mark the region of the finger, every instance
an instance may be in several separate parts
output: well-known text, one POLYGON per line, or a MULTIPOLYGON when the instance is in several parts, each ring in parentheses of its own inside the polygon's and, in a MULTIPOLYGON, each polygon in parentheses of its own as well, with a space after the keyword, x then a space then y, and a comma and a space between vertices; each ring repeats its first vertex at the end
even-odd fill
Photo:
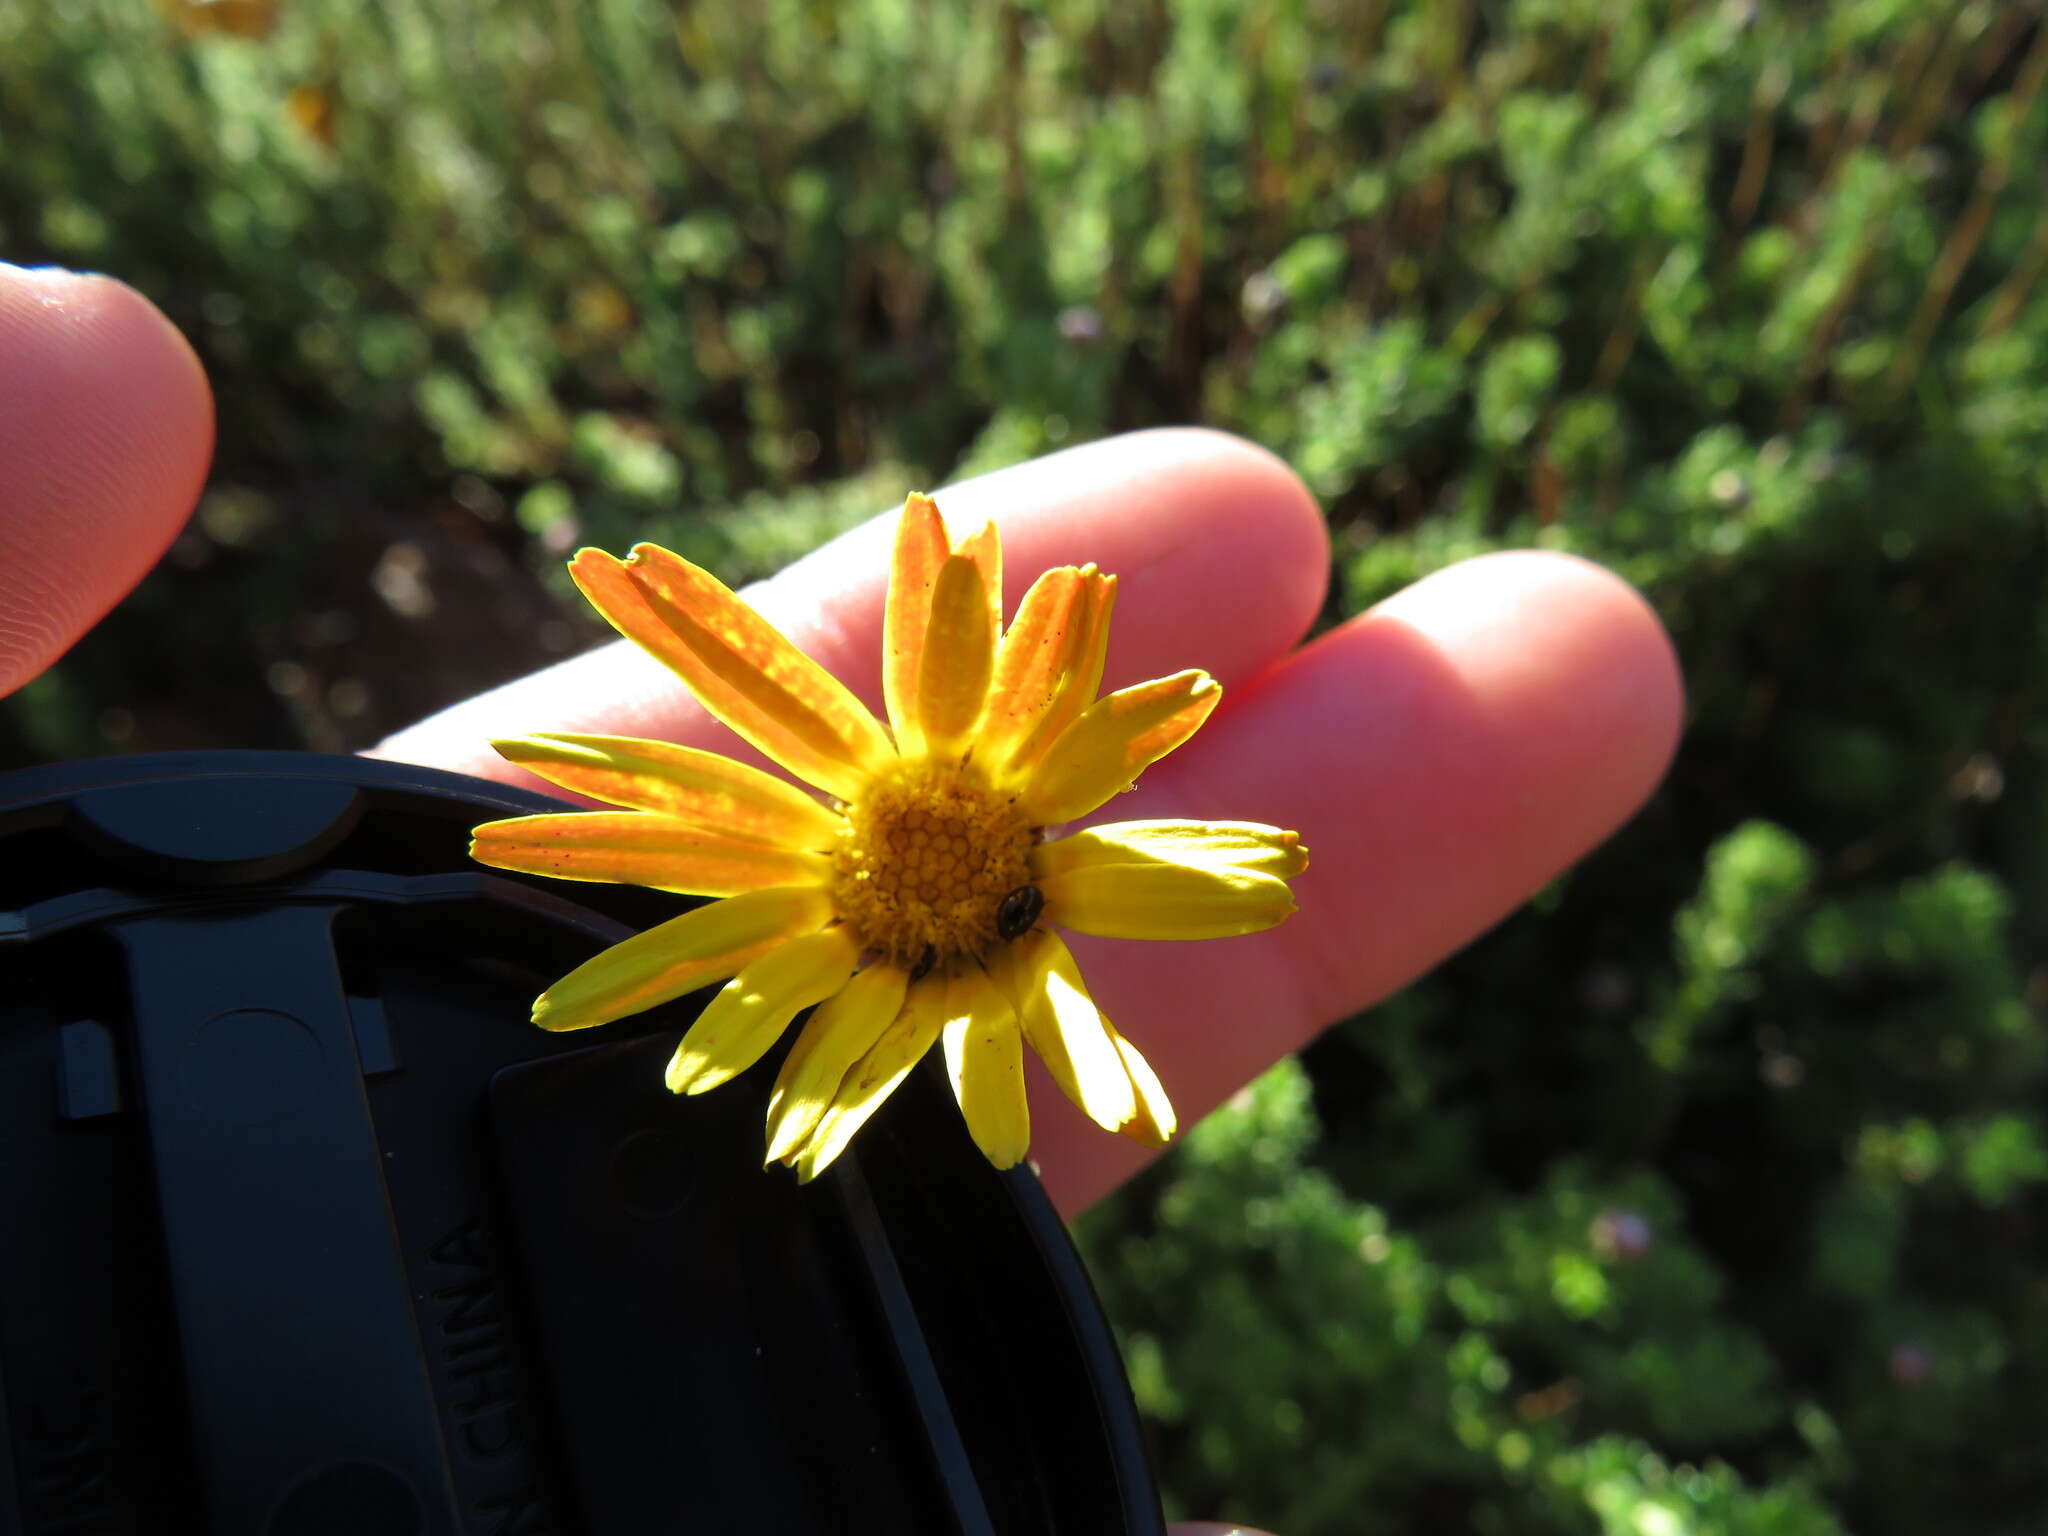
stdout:
MULTIPOLYGON (((1526 553, 1489 556, 1438 573, 1306 647, 1224 705, 1199 736, 1101 813, 1106 820, 1159 816, 1255 819, 1298 829, 1311 853, 1311 868, 1293 883, 1300 911, 1277 929, 1248 938, 1189 944, 1076 939, 1073 947, 1106 1015, 1148 1055, 1187 1125, 1330 1021, 1379 1000, 1492 925, 1625 820, 1656 786, 1677 741, 1683 690, 1670 644, 1648 606, 1619 579, 1571 557, 1526 553)), ((1149 1155, 1127 1139, 1106 1140, 1039 1079, 1033 1153, 1058 1204, 1071 1213, 1114 1186, 1149 1155)))
MULTIPOLYGON (((1274 457, 1238 439, 1207 431, 1178 429, 1142 433, 1095 443, 947 488, 938 498, 953 534, 961 537, 992 517, 1003 531, 1006 601, 1010 610, 1035 576, 1049 566, 1093 561, 1120 580, 1105 689, 1193 666, 1206 668, 1228 684, 1254 675, 1300 640, 1321 605, 1329 564, 1324 523, 1300 481, 1274 457)), ((648 736, 743 755, 736 738, 703 713, 669 672, 621 641, 452 708, 386 740, 374 754, 537 785, 489 752, 488 739, 540 730, 593 730, 648 736)), ((746 592, 747 600, 874 707, 880 706, 881 616, 895 516, 891 510, 746 592)))
POLYGON ((198 361, 181 336, 145 298, 110 278, 0 265, 0 695, 11 691, 50 665, 129 590, 158 558, 190 512, 201 488, 214 441, 211 397, 198 361))

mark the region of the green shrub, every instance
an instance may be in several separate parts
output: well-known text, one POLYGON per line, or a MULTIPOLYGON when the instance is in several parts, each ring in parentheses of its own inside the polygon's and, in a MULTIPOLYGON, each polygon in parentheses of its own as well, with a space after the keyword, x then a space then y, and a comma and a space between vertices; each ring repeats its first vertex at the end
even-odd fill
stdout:
POLYGON ((270 37, 186 36, 139 0, 0 8, 0 249, 128 276, 194 336, 219 386, 222 454, 202 518, 128 608, 0 717, 12 758, 198 742, 346 746, 579 641, 552 574, 569 544, 661 537, 737 577, 762 573, 905 490, 1135 425, 1203 418, 1286 455, 1325 499, 1338 553, 1334 618, 1456 559, 1511 543, 1583 552, 1640 583, 1677 637, 1692 691, 1690 730, 1668 789, 1622 836, 1449 965, 1256 1084, 1084 1227, 1178 1509, 1251 1518, 1294 1536, 1381 1531, 1757 1536, 2038 1531, 2048 1507, 2048 1325, 2037 1302, 2048 1251, 2040 955, 2048 930, 2043 496, 2048 496, 2048 210, 2035 170, 2048 146, 2048 32, 2029 8, 1971 2, 1220 0, 694 4, 288 0, 270 37), (170 675, 225 677, 219 694, 153 709, 170 675))

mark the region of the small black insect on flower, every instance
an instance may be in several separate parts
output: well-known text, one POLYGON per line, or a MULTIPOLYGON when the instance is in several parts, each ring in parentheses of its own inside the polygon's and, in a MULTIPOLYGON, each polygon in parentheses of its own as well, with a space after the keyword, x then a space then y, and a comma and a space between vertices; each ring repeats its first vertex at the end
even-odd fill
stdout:
POLYGON ((1037 886, 1026 885, 1010 891, 999 904, 995 919, 998 935, 1005 940, 1013 940, 1020 937, 1035 925, 1045 906, 1045 896, 1037 886))

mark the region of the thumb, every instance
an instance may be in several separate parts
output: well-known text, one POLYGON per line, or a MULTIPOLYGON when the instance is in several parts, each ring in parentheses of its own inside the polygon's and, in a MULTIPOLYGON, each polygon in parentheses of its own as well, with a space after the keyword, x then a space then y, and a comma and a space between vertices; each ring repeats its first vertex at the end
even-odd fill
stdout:
POLYGON ((0 695, 5 695, 51 664, 138 582, 174 536, 199 495, 214 437, 211 399, 199 362, 181 336, 145 298, 115 280, 49 269, 28 270, 0 263, 0 695))

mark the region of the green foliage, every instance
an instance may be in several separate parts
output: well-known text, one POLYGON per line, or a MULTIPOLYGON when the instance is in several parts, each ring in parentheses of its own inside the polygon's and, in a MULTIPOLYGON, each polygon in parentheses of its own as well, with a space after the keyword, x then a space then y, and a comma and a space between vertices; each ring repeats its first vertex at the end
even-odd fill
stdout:
POLYGON ((162 303, 199 346, 220 393, 221 463, 199 520, 136 600, 0 717, 0 748, 18 758, 194 743, 349 745, 593 634, 556 599, 566 549, 658 537, 738 579, 763 574, 904 492, 1128 427, 1197 418, 1247 434, 1294 462, 1325 502, 1335 540, 1335 618, 1453 561, 1511 544, 1581 553, 1636 580, 1674 632, 1692 689, 1688 739, 1667 791, 1620 838, 1459 958, 1245 1092, 1085 1229, 1177 1507, 1287 1531, 1773 1536, 2039 1531, 2048 1493, 2035 1427, 2048 1417, 2048 1125, 2043 1118, 2048 868, 2047 206, 2048 33, 2031 9, 1972 0, 1700 3, 1009 0, 991 5, 287 0, 271 37, 185 36, 143 0, 0 7, 0 251, 115 270, 162 303), (219 693, 160 708, 171 679, 225 678, 219 693))
POLYGON ((1414 1530, 1418 1510, 1442 1528, 1478 1531, 1726 1532, 1835 1536, 1840 1526, 1798 1477, 1756 1490, 1711 1450, 1780 1428, 1787 1413, 1767 1345, 1749 1328, 1725 1321, 1721 1281, 1710 1258, 1684 1240, 1682 1202, 1649 1170, 1604 1174, 1575 1160, 1555 1164, 1543 1186, 1521 1197, 1496 1190, 1403 1229, 1379 1206, 1349 1195, 1317 1163, 1320 1136, 1306 1075, 1291 1061, 1271 1072, 1189 1133, 1185 1147, 1146 1188, 1147 1226, 1134 1233, 1121 1216, 1098 1211, 1082 1227, 1112 1312, 1124 1323, 1139 1405, 1155 1422, 1186 1511, 1283 1510, 1296 1528, 1366 1533, 1414 1530), (1621 1425, 1645 1431, 1670 1452, 1705 1454, 1701 1462, 1672 1462, 1621 1425))

